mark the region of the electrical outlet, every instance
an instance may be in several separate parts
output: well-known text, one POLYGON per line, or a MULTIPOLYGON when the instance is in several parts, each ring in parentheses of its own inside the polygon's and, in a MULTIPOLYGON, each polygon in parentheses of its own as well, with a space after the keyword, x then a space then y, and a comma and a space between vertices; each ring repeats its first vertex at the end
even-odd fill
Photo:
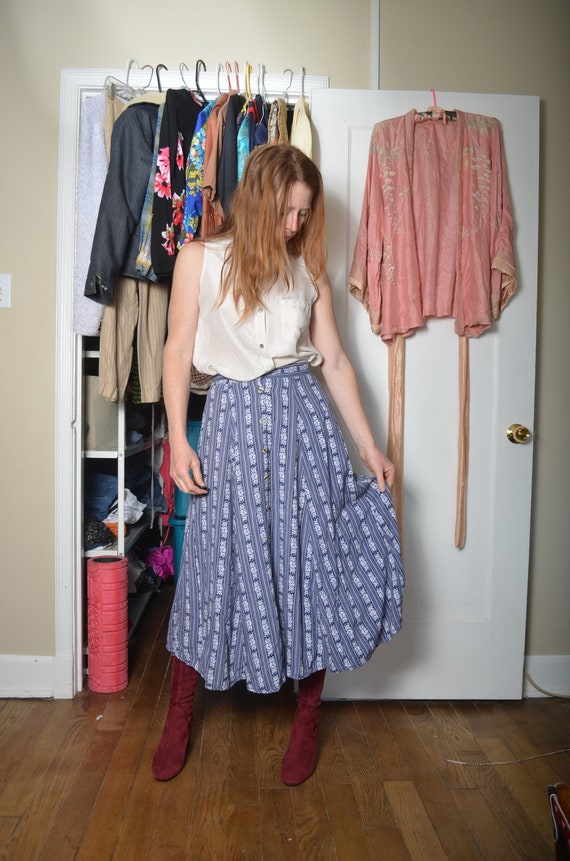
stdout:
POLYGON ((0 308, 11 308, 11 274, 0 274, 0 308))

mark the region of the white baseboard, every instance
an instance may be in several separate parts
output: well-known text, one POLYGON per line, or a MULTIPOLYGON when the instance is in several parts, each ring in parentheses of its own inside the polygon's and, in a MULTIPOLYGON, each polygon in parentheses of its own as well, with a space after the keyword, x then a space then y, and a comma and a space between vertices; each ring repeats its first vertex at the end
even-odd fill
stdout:
POLYGON ((51 656, 23 655, 0 655, 0 696, 7 699, 14 698, 43 699, 71 699, 73 695, 71 688, 64 680, 64 676, 69 675, 62 671, 58 659, 51 656))
MULTIPOLYGON (((69 699, 74 696, 72 659, 59 656, 40 656, 0 655, 0 698, 46 698, 69 699)), ((570 697, 570 655, 539 655, 525 657, 525 670, 537 686, 543 690, 538 690, 525 676, 522 696, 526 698, 547 696, 551 694, 570 697)))
POLYGON ((523 690, 523 697, 542 697, 552 695, 570 697, 570 655, 527 655, 525 659, 525 671, 535 684, 533 684, 525 676, 523 690))

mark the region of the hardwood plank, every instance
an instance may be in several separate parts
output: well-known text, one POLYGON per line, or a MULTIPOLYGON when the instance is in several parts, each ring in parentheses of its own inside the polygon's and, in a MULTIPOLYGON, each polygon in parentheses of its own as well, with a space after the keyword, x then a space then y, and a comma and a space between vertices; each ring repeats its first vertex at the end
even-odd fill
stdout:
POLYGON ((317 774, 322 784, 346 784, 350 782, 350 777, 346 761, 334 718, 336 704, 324 702, 322 706, 319 720, 318 751, 317 774))
MULTIPOLYGON (((570 702, 560 698, 542 698, 533 701, 535 705, 536 717, 523 708, 518 710, 516 718, 516 732, 521 735, 520 750, 526 752, 518 755, 524 757, 532 747, 531 753, 541 754, 542 758, 524 763, 525 767, 531 771, 538 770, 538 763, 542 763, 544 772, 549 772, 548 784, 562 780, 568 782, 570 773, 570 702), (548 756, 552 751, 561 751, 548 756)), ((512 748, 512 737, 506 728, 503 738, 512 748)))
POLYGON ((475 756, 480 752, 472 735, 460 720, 458 715, 448 703, 416 703, 406 705, 406 710, 428 754, 448 788, 475 788, 469 772, 465 769, 447 762, 454 759, 465 759, 469 756, 475 756))
MULTIPOLYGON (((201 790, 197 777, 201 739, 202 723, 194 723, 189 754, 184 768, 174 779, 161 783, 161 800, 155 811, 150 811, 149 815, 154 817, 154 834, 149 858, 156 858, 162 861, 183 861, 187 858, 186 849, 197 796, 201 790)), ((150 734, 149 742, 154 750, 158 741, 156 735, 150 734)), ((134 843, 139 844, 136 837, 134 843)))
POLYGON ((412 781, 386 781, 385 790, 411 859, 424 861, 428 858, 432 861, 447 861, 448 856, 444 850, 432 825, 430 818, 412 781))
POLYGON ((35 710, 34 708, 38 701, 33 699, 21 700, 0 699, 0 752, 5 750, 18 733, 19 725, 25 723, 30 714, 35 710))
POLYGON ((241 685, 239 689, 233 688, 231 700, 231 726, 227 729, 231 733, 230 740, 227 800, 228 805, 247 805, 259 802, 259 763, 257 725, 258 715, 261 721, 264 716, 260 715, 264 707, 262 696, 249 693, 241 685))
MULTIPOLYGON (((153 717, 156 700, 164 675, 164 653, 162 648, 150 649, 148 660, 141 664, 140 680, 133 695, 131 707, 127 714, 127 723, 121 734, 95 805, 78 855, 78 859, 111 858, 120 839, 123 846, 126 838, 121 838, 121 831, 130 831, 130 822, 138 820, 136 806, 139 795, 145 796, 147 790, 142 788, 145 781, 153 787, 152 792, 158 792, 150 775, 150 762, 154 748, 145 745, 153 717), (132 799, 131 795, 140 763, 142 778, 132 799), (116 814, 117 809, 123 812, 120 820, 116 814)), ((149 835, 145 826, 141 839, 148 840, 149 835)), ((109 695, 110 699, 118 695, 109 695)))
POLYGON ((89 743, 89 748, 73 781, 62 799, 51 829, 47 835, 46 842, 39 857, 59 859, 73 857, 80 845, 91 816, 92 810, 104 780, 107 770, 120 736, 117 732, 95 733, 89 743))
POLYGON ((142 849, 144 854, 148 854, 155 838, 155 811, 160 808, 164 784, 153 779, 151 775, 151 761, 157 745, 157 736, 151 731, 156 727, 152 719, 157 693, 164 681, 165 656, 160 648, 151 652, 141 672, 139 684, 129 717, 129 727, 131 732, 138 728, 140 733, 139 745, 140 755, 133 775, 129 795, 123 805, 124 811, 114 854, 123 861, 138 861, 142 849), (136 834, 136 843, 132 838, 136 834))
POLYGON ((391 827, 395 824, 391 808, 386 803, 380 766, 371 748, 358 716, 355 705, 351 703, 338 703, 335 708, 335 721, 351 781, 357 800, 363 822, 366 827, 391 827))
POLYGON ((141 857, 150 857, 150 851, 155 838, 155 821, 156 811, 160 808, 163 791, 163 784, 151 778, 149 759, 152 753, 146 745, 140 761, 139 768, 135 771, 128 798, 124 804, 120 828, 118 832, 114 856, 122 861, 138 861, 141 857))
POLYGON ((231 691, 223 692, 202 691, 204 709, 198 743, 193 746, 190 753, 190 760, 195 776, 195 789, 193 799, 191 817, 187 834, 186 854, 188 858, 225 858, 225 837, 228 808, 226 801, 230 751, 232 702, 231 691))
POLYGON ((217 782, 225 781, 228 775, 231 743, 231 718, 232 710, 231 691, 220 692, 204 691, 205 703, 205 710, 199 760, 200 773, 207 776, 210 781, 217 782))
POLYGON ((407 849, 400 828, 394 827, 392 828, 371 828, 367 829, 367 834, 368 840, 374 859, 386 859, 386 861, 410 861, 411 857, 407 849))
POLYGON ((482 731, 478 733, 481 737, 501 735, 508 739, 512 729, 516 731, 521 741, 528 747, 529 751, 521 751, 521 756, 527 752, 539 753, 558 748, 570 747, 570 702, 546 697, 529 700, 488 703, 477 703, 478 711, 492 718, 494 726, 493 733, 482 731))
MULTIPOLYGON (((11 782, 12 798, 27 804, 25 821, 41 821, 41 829, 25 828, 13 849, 23 857, 69 857, 71 846, 80 843, 83 838, 86 824, 92 813, 94 798, 98 795, 102 778, 107 769, 108 762, 103 755, 97 762, 92 758, 109 746, 113 751, 118 739, 112 733, 99 745, 96 736, 102 722, 98 720, 110 701, 110 696, 86 690, 76 697, 73 702, 40 703, 42 718, 49 717, 42 732, 35 734, 33 745, 28 750, 11 782), (74 825, 72 820, 83 810, 84 815, 80 825, 74 825), (99 768, 99 779, 94 774, 99 768), (52 718, 51 711, 57 716, 52 718)), ((9 793, 3 795, 3 805, 11 806, 9 793)), ((152 654, 153 644, 152 640, 144 646, 148 654, 152 654)))
POLYGON ((17 816, 5 816, 0 814, 0 857, 8 859, 13 857, 11 848, 11 844, 18 830, 22 826, 23 817, 17 816))
MULTIPOLYGON (((562 698, 537 698, 535 707, 540 715, 539 725, 542 730, 539 737, 546 748, 553 744, 557 748, 570 748, 570 700, 562 698)), ((535 722, 529 711, 521 708, 518 715, 519 723, 522 727, 529 728, 533 733, 536 731, 535 722)))
POLYGON ((193 806, 192 819, 188 834, 185 859, 226 859, 226 824, 227 807, 225 803, 226 786, 225 781, 216 780, 212 781, 205 777, 200 786, 200 791, 196 793, 193 806))
POLYGON ((369 744, 378 762, 380 774, 383 780, 405 780, 409 778, 409 771, 396 738, 388 726, 384 714, 384 708, 389 708, 386 704, 366 702, 357 704, 357 712, 369 744))
POLYGON ((543 844, 543 835, 533 825, 529 820, 518 797, 510 792, 508 786, 503 779, 501 767, 475 767, 469 769, 472 776, 485 800, 501 823, 502 832, 506 838, 519 853, 519 858, 535 861, 544 857, 545 848, 543 844))
POLYGON ((25 814, 35 800, 35 796, 43 791, 44 784, 50 780, 50 774, 53 770, 53 764, 62 746, 62 731, 71 742, 76 736, 78 706, 69 700, 60 707, 49 700, 40 704, 46 719, 36 737, 27 736, 22 755, 9 781, 0 794, 0 811, 1 815, 18 816, 25 814))
POLYGON ((79 861, 90 861, 94 858, 113 858, 120 831, 125 801, 129 796, 138 754, 136 740, 131 743, 122 738, 117 746, 105 779, 93 809, 93 813, 76 856, 79 861))
POLYGON ((50 717, 52 710, 49 702, 33 700, 28 701, 14 700, 7 704, 0 717, 0 725, 2 729, 0 736, 0 760, 2 764, 0 771, 0 810, 1 808, 1 793, 20 767, 23 759, 29 755, 43 728, 50 717))
POLYGON ((500 821, 479 790, 475 789, 466 790, 451 790, 455 802, 461 811, 462 818, 467 828, 478 846, 482 858, 488 861, 519 861, 520 857, 518 851, 505 836, 502 825, 500 821))
POLYGON ((303 784, 292 789, 291 793, 294 812, 296 837, 299 850, 299 858, 303 861, 330 861, 335 858, 334 847, 322 786, 319 781, 311 778, 303 784))
MULTIPOLYGON (((527 821, 533 825, 538 833, 542 835, 544 844, 544 850, 545 854, 552 844, 552 823, 547 792, 548 786, 538 787, 520 764, 500 766, 500 777, 513 797, 517 799, 523 810, 527 821)), ((513 753, 504 742, 493 739, 480 739, 479 741, 489 761, 507 761, 515 759, 513 753)))
POLYGON ((478 848, 465 828, 458 810, 440 771, 434 764, 409 714, 409 710, 401 704, 393 703, 382 707, 388 724, 397 741, 406 763, 409 774, 429 814, 432 825, 436 831, 444 848, 450 859, 460 858, 465 861, 478 859, 478 848))
POLYGON ((261 858, 265 861, 296 861, 300 857, 297 842, 291 790, 282 785, 280 789, 268 788, 262 788, 260 794, 261 840, 261 858))
POLYGON ((226 820, 226 839, 225 858, 234 859, 241 861, 258 861, 262 858, 261 847, 260 813, 258 804, 244 804, 242 805, 227 805, 226 820))
POLYGON ((81 843, 83 832, 83 828, 65 824, 61 826, 52 829, 39 854, 34 857, 34 861, 61 861, 61 859, 71 859, 75 857, 78 848, 81 843))
MULTIPOLYGON (((521 762, 522 767, 541 788, 561 780, 567 780, 570 773, 570 754, 547 756, 543 755, 555 749, 557 743, 566 746, 570 743, 570 728, 565 728, 566 740, 558 735, 557 730, 559 723, 559 703, 548 699, 550 711, 555 717, 556 734, 541 737, 544 730, 541 706, 537 699, 520 703, 500 703, 454 704, 454 708, 461 711, 463 720, 467 721, 473 733, 482 738, 488 736, 492 728, 494 738, 501 738, 513 753, 512 759, 523 759, 530 756, 539 756, 539 758, 521 762), (523 718, 524 713, 532 716, 527 726, 523 718), (541 724, 536 726, 536 733, 533 728, 536 723, 541 724)), ((481 758, 469 758, 464 761, 488 761, 484 754, 481 758)), ((562 710, 562 716, 566 717, 566 710, 562 710)))
POLYGON ((82 762, 90 741, 95 733, 94 719, 90 714, 82 714, 77 702, 67 701, 65 711, 67 719, 62 726, 58 708, 52 708, 50 718, 40 734, 37 744, 33 746, 34 756, 24 758, 21 766, 0 796, 0 809, 4 814, 8 812, 24 815, 26 819, 41 822, 42 829, 19 828, 11 842, 14 857, 29 858, 39 857, 47 835, 50 831, 60 805, 82 762))
POLYGON ((324 797, 336 854, 337 861, 367 861, 374 861, 375 857, 369 844, 367 830, 362 821, 357 801, 352 788, 350 784, 341 785, 337 784, 323 785, 324 797))
MULTIPOLYGON (((185 768, 175 779, 164 784, 162 790, 160 806, 153 813, 155 826, 153 839, 148 858, 162 859, 166 861, 182 861, 187 858, 186 849, 196 796, 199 790, 196 785, 193 773, 185 768)), ((138 845, 138 838, 135 838, 135 845, 138 845)))

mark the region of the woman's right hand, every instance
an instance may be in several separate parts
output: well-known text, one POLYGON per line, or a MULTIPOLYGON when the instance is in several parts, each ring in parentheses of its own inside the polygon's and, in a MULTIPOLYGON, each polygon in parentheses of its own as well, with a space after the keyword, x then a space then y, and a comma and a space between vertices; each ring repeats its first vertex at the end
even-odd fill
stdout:
POLYGON ((207 495, 208 489, 205 485, 202 474, 200 461, 196 452, 186 441, 174 447, 171 441, 171 451, 170 474, 176 485, 182 492, 194 495, 207 495))

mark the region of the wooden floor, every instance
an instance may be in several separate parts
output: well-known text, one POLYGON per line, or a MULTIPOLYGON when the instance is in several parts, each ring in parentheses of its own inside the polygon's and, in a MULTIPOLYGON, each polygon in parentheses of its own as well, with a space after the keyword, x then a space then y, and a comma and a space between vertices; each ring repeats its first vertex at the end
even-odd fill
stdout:
POLYGON ((86 690, 71 701, 0 700, 0 860, 15 861, 86 859, 90 861, 168 861, 172 859, 266 861, 281 859, 348 861, 421 859, 427 861, 554 859, 547 787, 555 781, 570 782, 570 752, 541 756, 570 746, 570 702, 545 698, 514 702, 404 702, 324 703, 322 711, 319 766, 312 778, 299 788, 287 788, 280 782, 279 771, 294 707, 292 688, 262 698, 237 687, 227 693, 198 692, 193 739, 187 766, 177 778, 165 784, 153 781, 149 766, 167 710, 169 672, 164 633, 173 590, 165 588, 151 600, 141 625, 130 642, 130 685, 121 693, 101 695, 86 690), (447 760, 501 762, 536 756, 517 764, 482 766, 454 765, 447 760))

